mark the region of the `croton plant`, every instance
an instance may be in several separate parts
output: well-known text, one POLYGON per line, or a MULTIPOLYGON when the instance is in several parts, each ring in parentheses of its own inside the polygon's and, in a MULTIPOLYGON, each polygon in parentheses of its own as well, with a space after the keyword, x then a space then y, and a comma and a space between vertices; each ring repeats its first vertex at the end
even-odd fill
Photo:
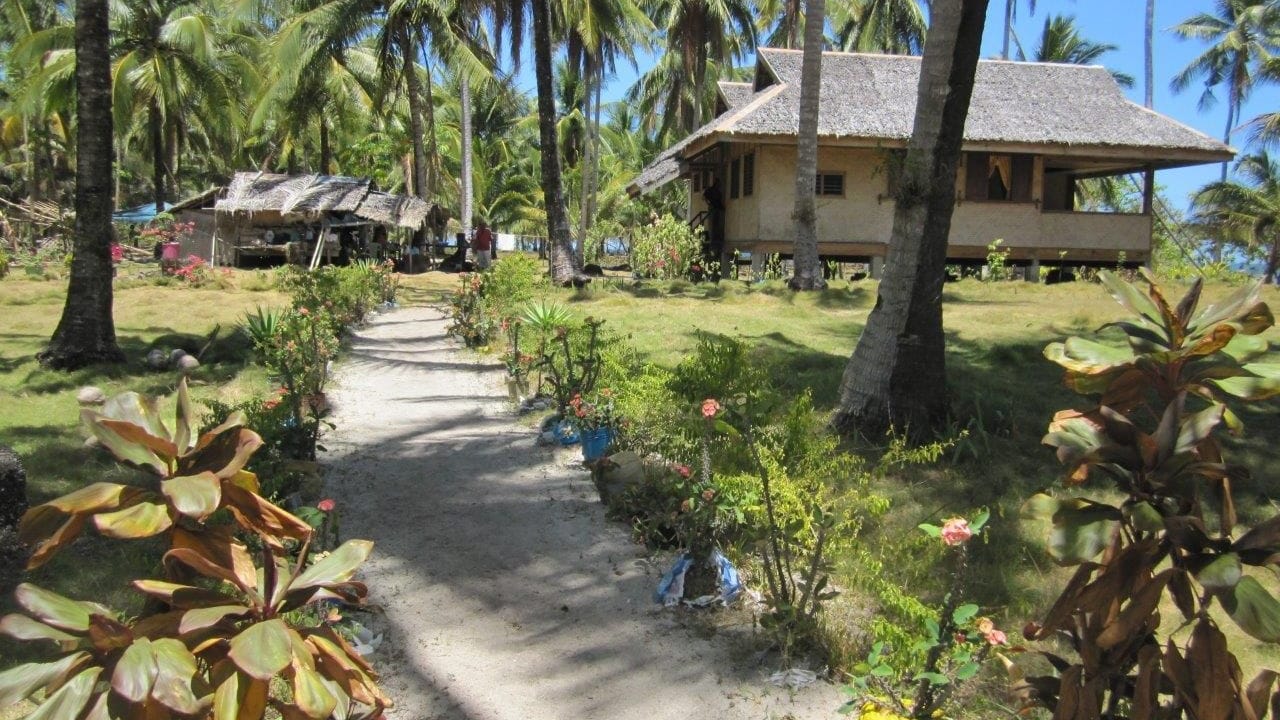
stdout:
POLYGON ((1143 272, 1145 288, 1101 272, 1101 283, 1133 317, 1109 325, 1124 332, 1126 344, 1119 347, 1077 337, 1047 346, 1045 356, 1065 368, 1065 385, 1095 400, 1088 408, 1058 412, 1044 439, 1066 468, 1066 493, 1036 495, 1023 507, 1025 516, 1050 520, 1048 550, 1059 564, 1078 568, 1043 620, 1026 627, 1027 639, 1059 641, 1042 652, 1055 674, 1027 677, 1014 666, 1015 688, 1025 705, 1051 708, 1054 719, 1141 718, 1195 718, 1199 720, 1256 720, 1280 717, 1280 693, 1273 692, 1278 674, 1266 668, 1247 681, 1218 623, 1229 619, 1248 635, 1267 643, 1280 643, 1280 604, 1256 575, 1280 566, 1280 516, 1271 516, 1246 529, 1239 526, 1233 490, 1250 477, 1246 468, 1226 462, 1220 434, 1242 432, 1242 421, 1230 406, 1280 396, 1280 366, 1268 361, 1268 343, 1261 335, 1275 323, 1257 285, 1249 286, 1198 312, 1202 285, 1197 281, 1177 305, 1170 305, 1152 275, 1143 272), (1074 494, 1093 480, 1119 492, 1120 502, 1074 494), (1161 608, 1166 597, 1182 619, 1162 625, 1161 608))
POLYGON ((336 630, 318 621, 320 603, 363 604, 368 588, 351 578, 372 550, 371 542, 352 539, 317 561, 310 557, 311 526, 258 494, 258 479, 243 466, 262 441, 237 414, 202 436, 194 436, 195 419, 184 381, 179 387, 172 430, 162 419, 159 400, 129 392, 110 398, 100 410, 82 410, 82 419, 101 445, 123 462, 147 470, 156 480, 143 486, 97 483, 27 511, 20 525, 20 537, 34 549, 28 567, 41 565, 90 526, 110 538, 167 537, 164 580, 136 580, 131 585, 152 600, 143 616, 127 619, 97 603, 69 599, 30 584, 20 584, 14 596, 24 612, 0 618, 0 631, 19 640, 52 642, 63 655, 52 662, 26 664, 0 673, 0 708, 37 694, 44 697, 30 720, 170 719, 259 720, 270 707, 284 719, 377 719, 392 702, 379 690, 373 670, 336 630))

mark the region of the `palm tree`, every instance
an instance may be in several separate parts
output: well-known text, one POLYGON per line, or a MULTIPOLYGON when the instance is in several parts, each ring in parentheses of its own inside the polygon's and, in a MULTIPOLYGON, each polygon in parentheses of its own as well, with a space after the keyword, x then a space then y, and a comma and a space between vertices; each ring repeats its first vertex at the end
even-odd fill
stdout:
MULTIPOLYGON (((1081 36, 1072 16, 1055 15, 1046 19, 1041 36, 1033 57, 1036 62, 1044 62, 1087 65, 1096 64, 1102 56, 1119 48, 1113 44, 1093 42, 1081 36)), ((1119 84, 1126 88, 1134 86, 1134 77, 1125 73, 1113 70, 1111 74, 1119 84)), ((1019 52, 1019 59, 1027 59, 1019 52)))
POLYGON ((1264 251, 1266 255, 1264 282, 1276 284, 1280 270, 1280 162, 1272 158, 1266 150, 1240 158, 1237 162, 1233 179, 1211 183, 1200 190, 1193 200, 1193 219, 1216 229, 1229 238, 1236 238, 1250 248, 1264 251))
POLYGON ((213 17, 185 0, 122 0, 113 4, 114 50, 117 58, 112 67, 115 123, 118 130, 128 128, 132 117, 144 114, 148 145, 152 159, 153 198, 158 212, 162 211, 166 200, 174 196, 173 185, 177 178, 179 145, 184 126, 235 122, 227 111, 236 107, 231 90, 233 84, 219 56, 219 31, 213 17))
POLYGON ((890 426, 920 437, 944 418, 947 406, 945 361, 941 302, 947 241, 955 199, 955 177, 980 49, 988 0, 935 3, 921 68, 914 124, 899 188, 884 280, 880 283, 877 301, 844 372, 834 424, 838 429, 879 437, 890 426))
MULTIPOLYGON (((1017 18, 1017 9, 1020 3, 1019 0, 1005 0, 1003 33, 1001 58, 1006 59, 1010 59, 1010 42, 1012 38, 1016 43, 1016 36, 1013 29, 1013 25, 1017 18)), ((1036 0, 1027 0, 1026 4, 1031 15, 1034 16, 1036 9, 1036 0)))
POLYGON ((790 288, 797 290, 822 290, 826 285, 818 252, 817 226, 814 179, 817 175, 817 136, 820 106, 821 73, 825 11, 825 0, 806 0, 806 25, 803 54, 799 114, 794 207, 792 217, 795 223, 794 260, 794 274, 789 283, 790 288))
POLYGON ((70 370, 101 362, 123 362, 125 358, 117 344, 112 314, 113 294, 110 250, 112 202, 113 120, 112 116, 108 8, 108 0, 77 0, 75 14, 76 81, 77 85, 76 211, 73 260, 64 311, 48 346, 40 353, 39 360, 48 367, 70 370))
MULTIPOLYGON (((1277 43, 1276 26, 1278 9, 1274 0, 1215 0, 1215 13, 1198 13, 1174 27, 1173 32, 1183 38, 1209 42, 1210 46, 1175 76, 1171 84, 1175 92, 1186 90, 1194 80, 1202 80, 1204 88, 1199 100, 1200 110, 1206 110, 1216 103, 1215 88, 1226 85, 1227 114, 1223 141, 1229 143, 1232 132, 1239 122, 1239 114, 1255 83, 1259 64, 1270 56, 1277 43)), ((1226 181, 1227 165, 1223 162, 1221 180, 1226 181)))
POLYGON ((1154 50, 1155 0, 1146 0, 1144 43, 1144 81, 1145 97, 1144 106, 1149 109, 1154 109, 1154 50))
POLYGON ((703 123, 703 114, 714 94, 710 70, 731 65, 755 47, 755 26, 752 6, 745 0, 657 0, 652 12, 657 26, 665 32, 666 51, 655 68, 640 78, 632 93, 644 103, 646 111, 653 112, 661 102, 667 114, 676 113, 678 117, 665 117, 664 124, 676 120, 687 135, 703 123))
POLYGON ((833 8, 832 15, 836 46, 845 52, 865 52, 895 54, 919 54, 922 50, 928 22, 917 0, 853 0, 847 3, 839 3, 833 8))
POLYGON ((557 118, 553 69, 552 14, 548 0, 498 0, 493 7, 495 29, 499 47, 505 34, 510 33, 512 58, 518 60, 523 39, 525 10, 529 8, 532 21, 539 138, 541 182, 547 222, 548 243, 552 256, 552 281, 558 284, 566 284, 580 278, 582 269, 574 249, 570 233, 561 172, 560 145, 556 130, 557 118))

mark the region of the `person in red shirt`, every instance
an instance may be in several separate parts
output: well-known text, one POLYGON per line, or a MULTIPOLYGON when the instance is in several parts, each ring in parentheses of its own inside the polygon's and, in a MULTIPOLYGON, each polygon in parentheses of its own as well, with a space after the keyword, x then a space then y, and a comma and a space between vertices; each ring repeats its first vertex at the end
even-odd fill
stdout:
POLYGON ((471 246, 473 251, 473 262, 476 268, 482 270, 486 269, 490 266, 493 235, 483 218, 477 218, 471 246))

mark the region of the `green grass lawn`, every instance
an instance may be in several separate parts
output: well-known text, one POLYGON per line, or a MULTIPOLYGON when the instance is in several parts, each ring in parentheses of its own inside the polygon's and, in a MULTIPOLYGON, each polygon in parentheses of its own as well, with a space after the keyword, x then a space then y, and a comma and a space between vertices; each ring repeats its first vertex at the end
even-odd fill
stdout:
MULTIPOLYGON (((42 369, 33 357, 46 343, 61 315, 66 282, 62 280, 0 279, 0 438, 0 443, 12 446, 23 460, 28 476, 28 497, 35 505, 95 481, 136 482, 139 476, 100 453, 82 447, 86 435, 79 423, 76 393, 84 384, 100 387, 109 395, 129 390, 168 396, 177 385, 176 372, 151 372, 143 362, 150 348, 183 349, 193 353, 203 350, 201 365, 190 382, 195 400, 213 397, 233 401, 267 392, 266 375, 262 368, 247 363, 249 342, 236 328, 245 312, 261 305, 283 304, 284 296, 272 290, 249 290, 264 287, 261 274, 237 273, 231 278, 199 289, 178 285, 160 286, 123 277, 117 281, 114 310, 118 341, 129 358, 126 365, 89 368, 69 374, 42 369)), ((74 597, 97 600, 124 609, 135 607, 136 598, 125 586, 125 579, 158 573, 158 551, 146 543, 128 543, 85 537, 40 570, 26 574, 10 563, 0 563, 0 614, 12 609, 12 587, 25 579, 74 597)), ((0 638, 0 668, 14 662, 16 645, 0 638)), ((26 658, 26 648, 15 655, 26 658)))

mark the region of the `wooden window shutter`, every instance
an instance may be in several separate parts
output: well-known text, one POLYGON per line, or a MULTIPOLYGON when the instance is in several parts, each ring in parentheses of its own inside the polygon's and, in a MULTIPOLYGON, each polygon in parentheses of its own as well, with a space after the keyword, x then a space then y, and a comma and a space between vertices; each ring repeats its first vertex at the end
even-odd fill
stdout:
POLYGON ((1034 158, 1030 155, 1014 155, 1012 159, 1012 180, 1011 199, 1016 202, 1032 202, 1032 185, 1034 169, 1034 158))
POLYGON ((754 191, 754 152, 743 156, 742 196, 747 197, 752 196, 754 191))
POLYGON ((965 189, 965 199, 973 201, 987 200, 988 168, 988 153, 972 152, 965 155, 965 170, 966 174, 965 189))

